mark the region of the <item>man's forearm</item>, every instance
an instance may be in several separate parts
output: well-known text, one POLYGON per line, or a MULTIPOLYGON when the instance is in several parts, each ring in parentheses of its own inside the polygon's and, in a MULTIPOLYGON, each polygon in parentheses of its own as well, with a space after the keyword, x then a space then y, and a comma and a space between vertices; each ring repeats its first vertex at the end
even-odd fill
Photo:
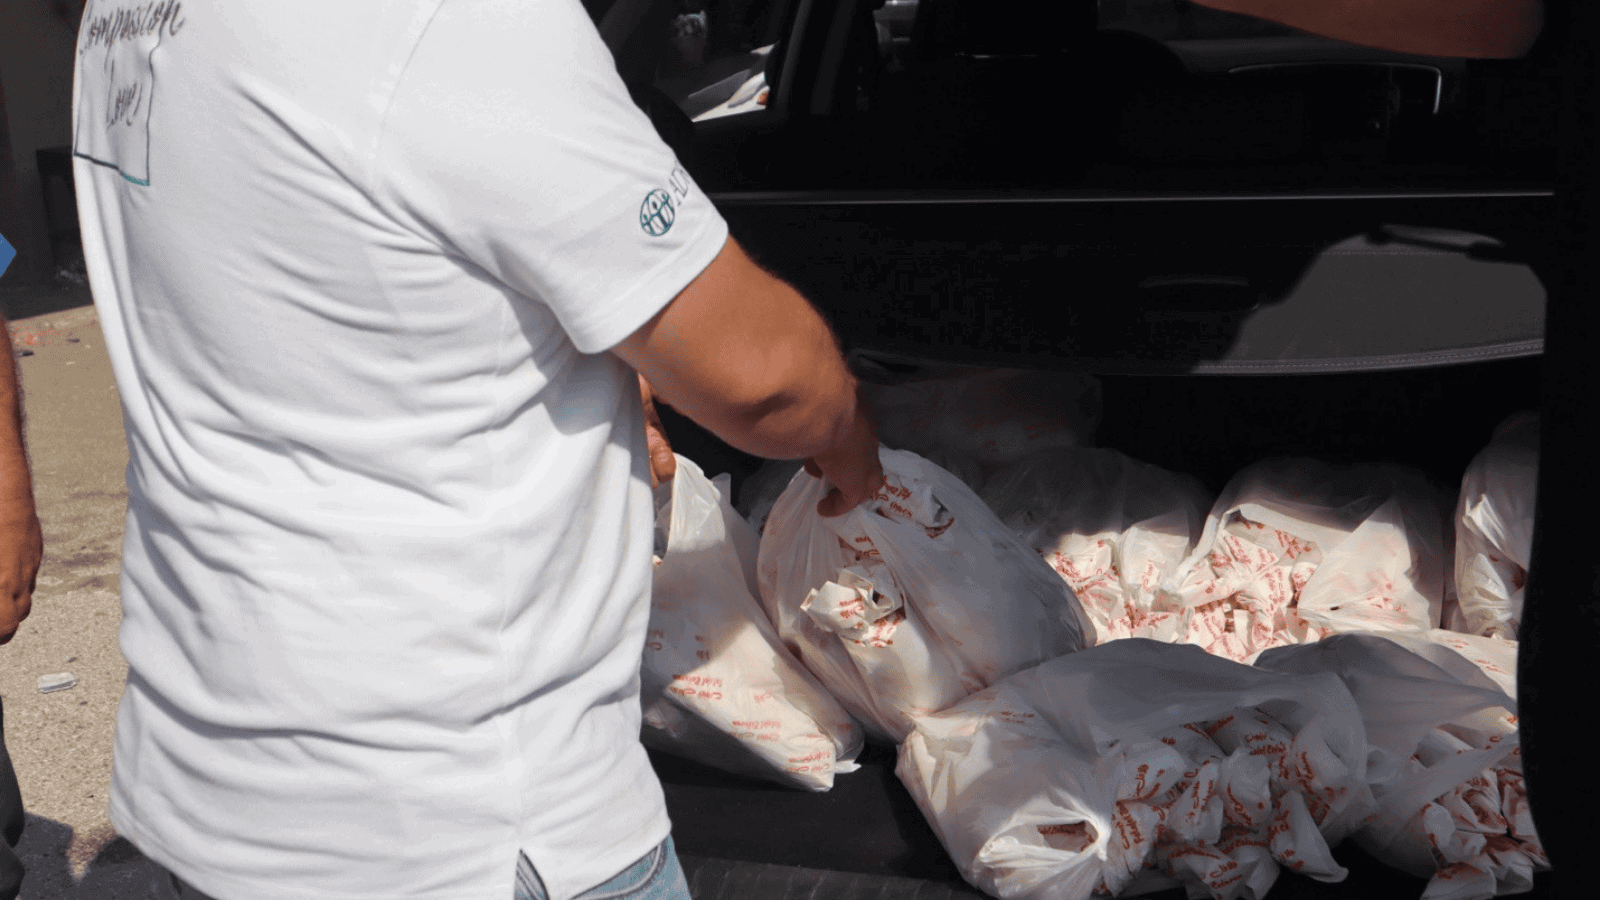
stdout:
POLYGON ((4 361, 0 361, 0 501, 25 497, 32 503, 31 476, 25 449, 22 395, 7 320, 0 314, 0 340, 3 340, 4 361))
POLYGON ((1203 6, 1258 17, 1331 38, 1396 51, 1426 55, 1477 58, 1515 58, 1526 54, 1543 26, 1543 0, 1364 0, 1331 0, 1322 3, 1305 0, 1195 0, 1203 6))
POLYGON ((0 364, 0 644, 8 642, 31 611, 31 600, 42 555, 42 534, 34 502, 30 471, 23 436, 22 396, 7 324, 0 314, 0 338, 4 341, 5 361, 0 364))
POLYGON ((727 443, 752 455, 781 459, 806 458, 808 471, 829 481, 833 488, 816 508, 822 516, 841 515, 869 497, 882 483, 878 438, 871 421, 859 404, 856 382, 825 319, 794 288, 761 268, 730 237, 714 260, 656 316, 612 350, 638 372, 670 404, 727 443))
POLYGON ((855 416, 855 381, 840 356, 838 346, 825 321, 799 293, 755 264, 730 239, 717 259, 653 320, 613 350, 647 379, 662 399, 730 445, 751 454, 770 458, 803 458, 825 450, 850 432, 855 416))

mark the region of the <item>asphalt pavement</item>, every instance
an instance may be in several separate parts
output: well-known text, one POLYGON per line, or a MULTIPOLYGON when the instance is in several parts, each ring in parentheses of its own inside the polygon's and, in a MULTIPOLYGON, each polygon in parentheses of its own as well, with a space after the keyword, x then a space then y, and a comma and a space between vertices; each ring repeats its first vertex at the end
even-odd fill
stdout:
POLYGON ((31 614, 10 643, 0 647, 0 695, 4 702, 5 739, 16 769, 28 816, 19 852, 27 871, 20 896, 25 900, 172 900, 175 896, 158 870, 112 828, 107 816, 115 712, 127 674, 117 641, 120 613, 118 585, 126 494, 124 477, 127 455, 117 392, 88 288, 77 281, 62 279, 38 288, 0 288, 0 304, 7 311, 24 395, 26 433, 45 548, 31 614), (76 680, 70 688, 42 693, 39 679, 66 674, 76 680))

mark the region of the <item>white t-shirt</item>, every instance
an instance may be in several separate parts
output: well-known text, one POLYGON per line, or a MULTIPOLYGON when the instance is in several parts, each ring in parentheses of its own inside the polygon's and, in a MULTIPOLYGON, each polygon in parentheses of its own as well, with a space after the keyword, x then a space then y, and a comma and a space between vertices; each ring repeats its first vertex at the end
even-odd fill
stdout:
POLYGON ((85 254, 123 402, 130 446, 121 643, 131 671, 118 719, 111 815, 117 830, 195 887, 220 898, 510 898, 518 849, 533 861, 555 900, 573 897, 645 854, 669 832, 661 790, 639 744, 638 672, 648 609, 651 508, 638 395, 631 371, 606 351, 647 321, 709 264, 726 239, 726 225, 631 102, 579 0, 92 0, 79 37, 74 145, 85 254))

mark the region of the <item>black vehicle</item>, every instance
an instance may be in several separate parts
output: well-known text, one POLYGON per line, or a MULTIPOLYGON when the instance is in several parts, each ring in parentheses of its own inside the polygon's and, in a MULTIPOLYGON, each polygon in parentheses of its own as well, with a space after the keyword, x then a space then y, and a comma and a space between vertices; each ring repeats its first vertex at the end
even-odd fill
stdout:
MULTIPOLYGON (((1520 659, 1523 737, 1534 815, 1555 863, 1582 864, 1562 851, 1596 832, 1592 787, 1571 788, 1582 743, 1562 709, 1593 705, 1560 685, 1596 645, 1595 476, 1583 461, 1595 428, 1586 295, 1596 284, 1583 250, 1595 230, 1592 80, 1580 34, 1556 9, 1541 43, 1522 61, 1429 58, 1356 47, 1174 0, 1089 4, 928 0, 894 7, 914 15, 903 42, 882 40, 883 0, 728 2, 709 5, 711 42, 702 65, 661 79, 667 7, 601 1, 591 7, 635 96, 752 255, 815 301, 850 348, 893 361, 940 360, 1098 374, 1104 381, 1106 413, 1100 443, 1219 484, 1245 463, 1280 453, 1404 461, 1452 483, 1505 415, 1532 406, 1545 410, 1538 532, 1520 659)), ((893 748, 869 747, 862 768, 822 795, 793 792, 657 755, 679 848, 698 896, 728 898, 974 897, 893 775, 893 748)), ((1334 852, 1353 874, 1334 886, 1284 874, 1273 897, 1418 898, 1424 883, 1380 866, 1347 845, 1334 852)), ((739 479, 754 463, 680 419, 668 418, 679 450, 739 479)), ((1570 870, 1538 876, 1534 897, 1581 889, 1570 870)))

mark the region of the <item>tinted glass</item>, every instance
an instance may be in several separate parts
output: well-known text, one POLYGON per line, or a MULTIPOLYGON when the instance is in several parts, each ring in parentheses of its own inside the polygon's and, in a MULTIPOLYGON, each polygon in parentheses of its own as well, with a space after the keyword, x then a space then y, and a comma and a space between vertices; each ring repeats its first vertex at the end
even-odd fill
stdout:
MULTIPOLYGON (((1411 56, 1330 41, 1251 17, 1219 12, 1181 0, 1105 0, 1097 7, 1054 0, 887 0, 868 15, 856 17, 832 96, 808 101, 778 133, 746 135, 724 122, 713 132, 697 129, 696 138, 731 184, 843 188, 965 186, 1196 188, 1333 186, 1545 180, 1553 161, 1549 140, 1559 96, 1547 60, 1484 62, 1411 56)), ((725 0, 701 8, 691 0, 676 17, 658 87, 697 124, 763 111, 769 98, 767 61, 787 24, 776 0, 725 0)))

